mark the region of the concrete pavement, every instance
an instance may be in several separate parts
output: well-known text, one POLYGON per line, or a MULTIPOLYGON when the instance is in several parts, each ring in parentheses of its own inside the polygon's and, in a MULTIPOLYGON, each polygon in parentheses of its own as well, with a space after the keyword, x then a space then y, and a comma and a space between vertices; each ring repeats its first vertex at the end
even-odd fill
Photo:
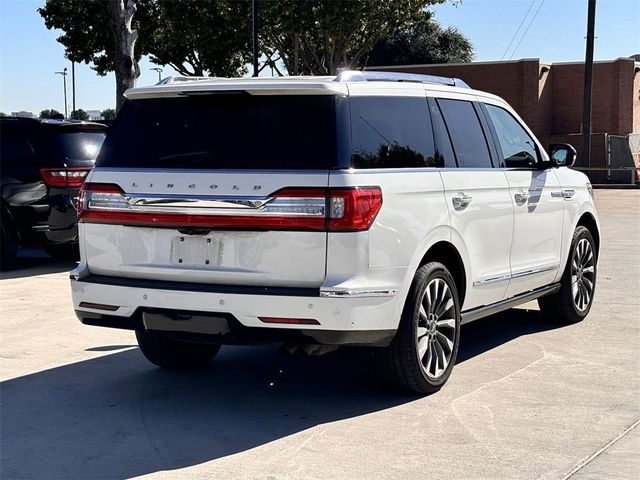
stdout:
POLYGON ((458 363, 448 384, 439 393, 423 398, 391 393, 376 387, 376 373, 360 352, 341 351, 321 357, 284 356, 272 348, 224 348, 208 370, 188 373, 167 372, 154 368, 140 355, 131 332, 81 326, 72 313, 66 272, 72 265, 48 261, 43 254, 24 259, 22 268, 0 275, 0 478, 119 478, 145 476, 156 478, 305 479, 545 478, 550 479, 640 478, 640 374, 640 191, 596 190, 596 199, 601 217, 603 244, 595 303, 589 317, 578 325, 564 326, 543 321, 534 303, 464 326, 458 363))

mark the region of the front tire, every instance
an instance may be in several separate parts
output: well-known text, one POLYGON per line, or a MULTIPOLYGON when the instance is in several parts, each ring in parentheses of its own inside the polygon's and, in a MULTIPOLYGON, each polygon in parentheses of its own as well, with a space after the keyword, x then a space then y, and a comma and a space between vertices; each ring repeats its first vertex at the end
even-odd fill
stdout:
POLYGON ((568 324, 580 322, 587 316, 592 306, 596 283, 597 265, 597 255, 593 238, 589 230, 582 226, 578 226, 574 233, 567 263, 562 277, 560 290, 554 294, 537 299, 542 315, 551 320, 568 324))
POLYGON ((431 262, 419 268, 414 278, 402 315, 397 333, 390 345, 382 353, 383 367, 388 380, 396 386, 404 390, 420 394, 429 394, 438 391, 448 380, 456 360, 459 344, 460 322, 460 308, 457 290, 454 280, 445 266, 437 262, 431 262))
POLYGON ((182 341, 174 339, 164 332, 140 329, 136 331, 136 338, 141 351, 147 359, 152 363, 163 368, 172 369, 190 369, 203 368, 207 366, 219 351, 220 345, 189 342, 182 341))

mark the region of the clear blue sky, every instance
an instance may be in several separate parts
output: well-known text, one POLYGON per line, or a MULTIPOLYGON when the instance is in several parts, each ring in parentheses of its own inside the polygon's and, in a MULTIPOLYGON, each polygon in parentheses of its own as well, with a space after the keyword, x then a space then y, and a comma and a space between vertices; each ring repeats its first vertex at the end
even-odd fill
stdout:
MULTIPOLYGON (((506 57, 521 58, 529 57, 540 58, 546 61, 580 61, 584 56, 587 0, 463 0, 460 5, 447 4, 434 7, 437 20, 446 26, 455 26, 472 40, 478 61, 500 60, 516 29, 529 9, 528 14, 506 57), (533 21, 513 56, 512 51, 533 17, 533 21)), ((0 111, 7 112, 25 110, 36 113, 45 108, 63 109, 62 78, 53 72, 71 66, 64 58, 64 48, 55 41, 60 32, 47 30, 37 10, 45 0, 0 0, 0 111)), ((597 0, 595 59, 610 59, 640 53, 640 0, 597 0)), ((113 74, 101 78, 86 65, 76 65, 76 102, 79 109, 102 109, 114 106, 115 86, 113 74)), ((141 76, 137 85, 147 85, 157 82, 157 73, 149 70, 154 65, 145 59, 141 65, 141 76)), ((163 75, 171 75, 172 69, 166 66, 163 75)), ((69 105, 71 88, 68 81, 69 105)))

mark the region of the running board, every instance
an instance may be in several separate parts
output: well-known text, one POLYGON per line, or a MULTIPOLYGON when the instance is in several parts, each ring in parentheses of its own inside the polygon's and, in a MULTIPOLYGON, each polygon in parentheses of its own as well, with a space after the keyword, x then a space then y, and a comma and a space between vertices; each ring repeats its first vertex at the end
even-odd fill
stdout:
POLYGON ((544 287, 509 298, 493 304, 480 307, 466 311, 461 313, 461 324, 465 324, 484 317, 498 313, 516 306, 556 292, 560 289, 560 283, 556 283, 544 287))

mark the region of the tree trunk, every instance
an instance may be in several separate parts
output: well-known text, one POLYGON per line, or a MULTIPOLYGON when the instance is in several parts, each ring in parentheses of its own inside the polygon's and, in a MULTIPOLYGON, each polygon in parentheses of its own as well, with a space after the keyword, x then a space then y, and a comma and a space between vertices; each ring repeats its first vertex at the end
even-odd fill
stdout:
POLYGON ((138 35, 137 31, 132 30, 132 18, 137 8, 136 0, 109 0, 110 14, 110 23, 115 45, 115 63, 114 68, 116 80, 116 110, 119 111, 125 100, 124 93, 127 89, 135 86, 136 81, 140 74, 139 66, 135 60, 134 49, 138 35))

